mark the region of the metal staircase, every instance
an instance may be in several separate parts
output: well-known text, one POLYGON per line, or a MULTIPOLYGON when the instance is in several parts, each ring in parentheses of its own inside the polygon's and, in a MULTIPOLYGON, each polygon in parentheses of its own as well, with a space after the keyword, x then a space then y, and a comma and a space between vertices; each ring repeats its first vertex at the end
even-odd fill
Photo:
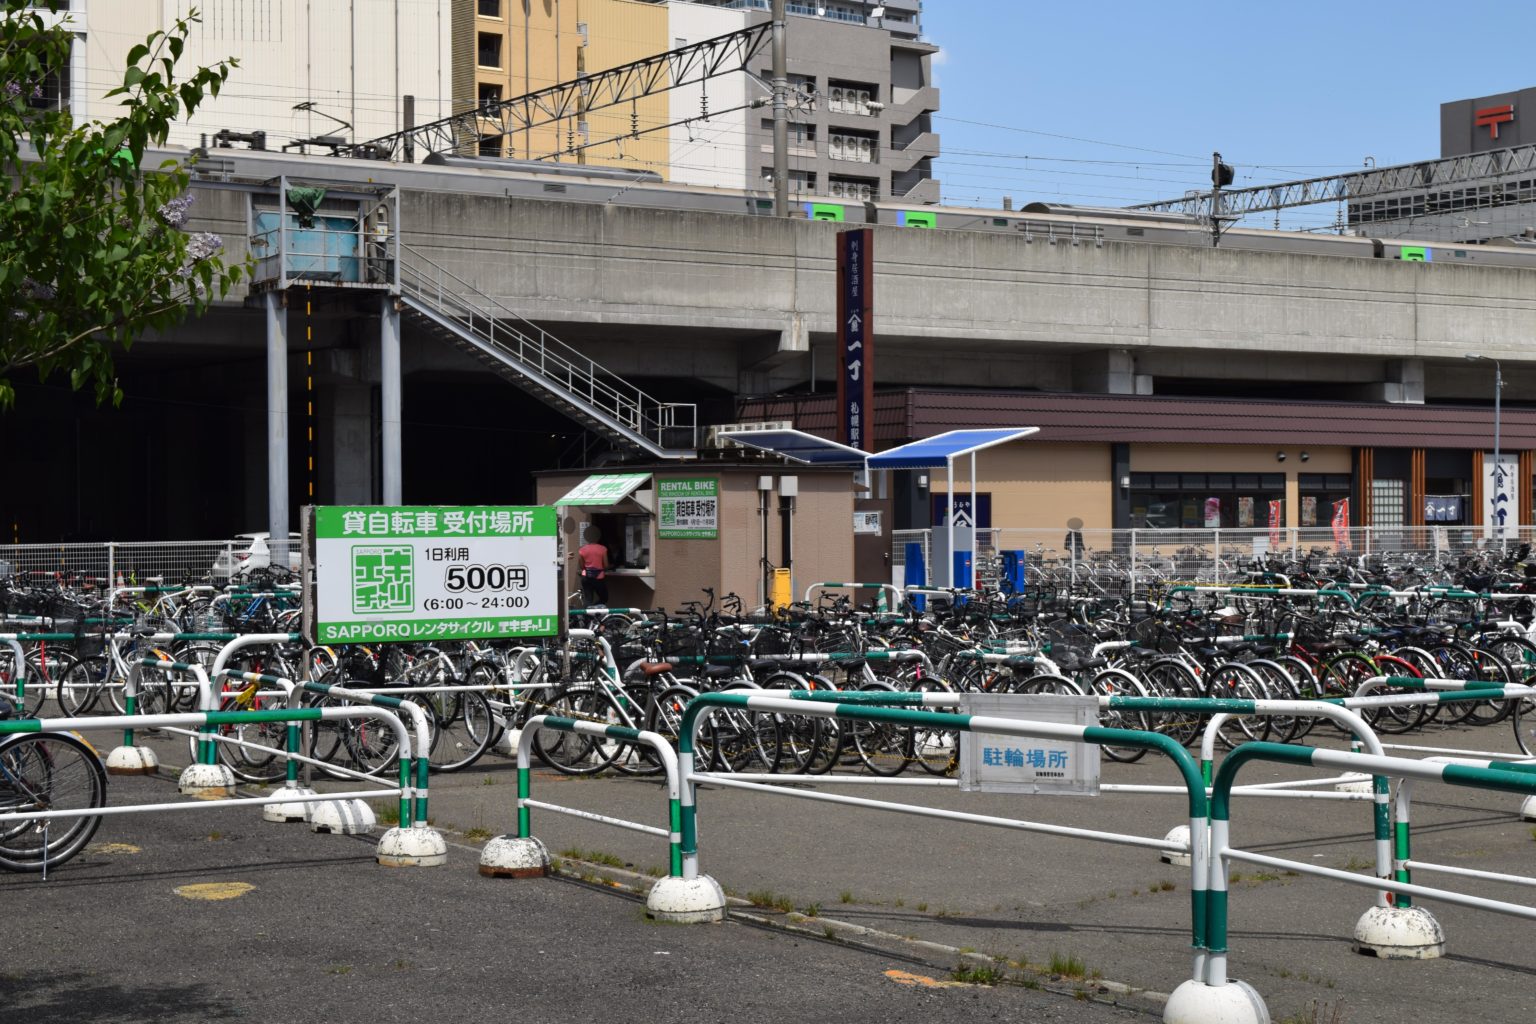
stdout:
POLYGON ((694 458, 697 453, 697 412, 695 404, 662 403, 557 339, 414 250, 402 244, 398 258, 401 299, 407 316, 433 336, 460 348, 538 400, 554 408, 622 448, 644 452, 661 459, 694 458))

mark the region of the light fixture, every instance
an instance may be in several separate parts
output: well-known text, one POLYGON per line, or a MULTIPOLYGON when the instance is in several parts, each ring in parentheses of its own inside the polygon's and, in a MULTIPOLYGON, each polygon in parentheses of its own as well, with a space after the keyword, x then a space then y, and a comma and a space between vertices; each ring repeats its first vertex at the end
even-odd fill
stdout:
POLYGON ((1302 451, 1299 455, 1300 460, 1303 462, 1309 461, 1310 456, 1307 451, 1302 451))
POLYGON ((1285 452, 1281 451, 1276 453, 1276 458, 1278 462, 1284 462, 1287 457, 1285 452))
POLYGON ((886 12, 886 7, 882 4, 876 5, 870 13, 870 17, 880 19, 884 17, 886 12))

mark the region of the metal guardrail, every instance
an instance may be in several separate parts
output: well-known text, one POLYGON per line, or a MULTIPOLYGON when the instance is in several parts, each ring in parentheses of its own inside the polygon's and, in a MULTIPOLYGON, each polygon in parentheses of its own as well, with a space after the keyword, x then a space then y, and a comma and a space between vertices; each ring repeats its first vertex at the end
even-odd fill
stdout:
POLYGON ((503 357, 514 371, 556 397, 564 399, 624 441, 660 457, 673 457, 697 447, 697 407, 692 404, 660 402, 409 246, 401 246, 401 295, 420 309, 503 357), (675 443, 684 430, 686 445, 675 443))

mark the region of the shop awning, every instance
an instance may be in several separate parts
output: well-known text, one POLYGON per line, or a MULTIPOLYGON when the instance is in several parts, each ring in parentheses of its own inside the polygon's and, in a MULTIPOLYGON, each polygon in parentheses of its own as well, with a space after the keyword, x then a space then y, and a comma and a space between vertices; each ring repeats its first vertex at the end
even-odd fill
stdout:
POLYGON ((618 474, 595 474, 587 478, 553 504, 557 507, 564 506, 605 507, 617 504, 645 485, 653 474, 642 472, 618 474))
POLYGON ((954 459, 1029 436, 1038 432, 1038 426, 992 429, 966 429, 950 431, 869 456, 867 465, 871 469, 892 469, 937 468, 948 466, 954 459))
POLYGON ((722 432, 719 436, 747 447, 779 454, 788 459, 808 465, 863 467, 869 453, 795 429, 782 430, 755 430, 722 432))

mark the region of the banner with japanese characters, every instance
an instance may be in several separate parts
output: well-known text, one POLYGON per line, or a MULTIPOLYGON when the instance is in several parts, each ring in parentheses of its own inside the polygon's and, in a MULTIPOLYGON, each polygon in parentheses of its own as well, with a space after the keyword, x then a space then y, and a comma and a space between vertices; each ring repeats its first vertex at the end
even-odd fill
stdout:
MULTIPOLYGON (((959 790, 964 791, 1049 794, 1098 795, 1100 755, 1098 746, 1078 738, 1039 737, 989 733, 980 729, 960 733, 959 790)), ((960 695, 960 714, 1030 723, 1085 727, 1099 725, 1097 698, 1064 695, 964 693, 960 695)))
POLYGON ((657 480, 657 535, 659 539, 717 539, 719 518, 719 478, 663 478, 657 480))
POLYGON ((305 633, 317 644, 410 642, 550 636, 558 633, 559 609, 557 521, 554 509, 545 507, 355 507, 317 506, 305 517, 306 593, 305 633))
POLYGON ((873 309, 872 228, 847 230, 837 235, 837 338, 839 350, 837 379, 838 423, 837 441, 852 447, 872 451, 873 375, 873 309))

